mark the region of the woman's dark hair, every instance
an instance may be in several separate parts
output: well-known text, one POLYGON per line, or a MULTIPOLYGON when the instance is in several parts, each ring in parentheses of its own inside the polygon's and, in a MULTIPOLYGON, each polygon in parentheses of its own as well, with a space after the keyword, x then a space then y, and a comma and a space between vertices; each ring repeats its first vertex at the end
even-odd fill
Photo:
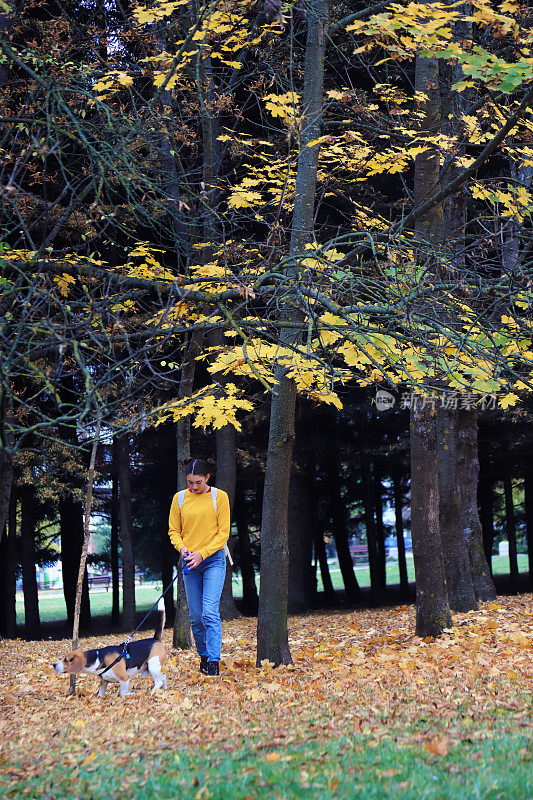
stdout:
POLYGON ((214 460, 210 459, 205 460, 197 458, 190 458, 183 461, 183 466, 186 475, 191 474, 205 476, 208 474, 212 475, 216 468, 216 464, 214 460))

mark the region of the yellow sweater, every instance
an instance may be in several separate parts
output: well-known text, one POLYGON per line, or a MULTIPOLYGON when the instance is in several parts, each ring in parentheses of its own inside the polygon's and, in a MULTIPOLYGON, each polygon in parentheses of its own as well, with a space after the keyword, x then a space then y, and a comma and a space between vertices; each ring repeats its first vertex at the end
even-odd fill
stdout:
POLYGON ((230 511, 228 493, 218 488, 217 493, 217 512, 215 512, 210 491, 197 495, 187 489, 181 509, 178 504, 178 494, 174 495, 171 506, 169 518, 169 536, 173 545, 179 552, 184 545, 190 552, 198 551, 204 559, 223 548, 229 537, 230 527, 230 511))

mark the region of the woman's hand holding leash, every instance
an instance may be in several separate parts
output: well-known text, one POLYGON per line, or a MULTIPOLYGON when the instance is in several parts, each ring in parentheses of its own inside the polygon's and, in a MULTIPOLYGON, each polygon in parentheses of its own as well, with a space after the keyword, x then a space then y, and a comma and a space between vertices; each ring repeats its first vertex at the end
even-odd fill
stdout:
POLYGON ((181 552, 182 556, 186 563, 188 569, 194 569, 203 561, 203 557, 201 555, 199 551, 194 551, 190 553, 184 547, 181 552))

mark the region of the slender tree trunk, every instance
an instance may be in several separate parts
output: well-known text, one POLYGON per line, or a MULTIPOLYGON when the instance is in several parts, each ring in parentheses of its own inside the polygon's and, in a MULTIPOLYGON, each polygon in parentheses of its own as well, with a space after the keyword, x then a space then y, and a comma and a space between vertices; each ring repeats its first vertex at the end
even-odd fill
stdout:
MULTIPOLYGON (((278 364, 275 370, 276 384, 272 398, 262 519, 261 548, 261 571, 257 644, 257 664, 266 658, 276 665, 292 663, 288 640, 287 619, 288 565, 288 495, 291 459, 294 440, 294 417, 296 397, 296 384, 287 377, 285 368, 278 364)), ((311 143, 320 136, 323 89, 324 59, 329 19, 329 0, 311 0, 308 13, 308 24, 304 71, 303 115, 295 190, 295 201, 291 234, 289 277, 298 275, 298 257, 305 252, 305 247, 312 239, 319 145, 311 143)), ((300 328, 282 327, 278 340, 281 347, 298 344, 301 340, 300 328)), ((297 321, 297 316, 286 302, 281 315, 283 321, 297 321)))
MULTIPOLYGON (((439 524, 439 493, 436 412, 432 404, 416 394, 413 399, 410 422, 411 444, 411 523, 417 599, 416 633, 420 636, 439 636, 445 628, 451 626, 451 615, 448 601, 439 524)), ((415 68, 415 88, 426 98, 421 108, 422 117, 419 127, 424 135, 435 135, 441 132, 442 118, 438 64, 436 59, 417 56, 415 68)), ((435 249, 441 245, 442 207, 436 206, 420 217, 415 224, 416 256, 421 264, 427 263, 432 270, 436 268, 435 249)), ((414 179, 414 202, 417 207, 439 187, 440 156, 437 148, 431 147, 416 156, 414 179)))
POLYGON ((524 498, 525 510, 526 532, 528 555, 529 577, 531 586, 533 587, 533 466, 529 460, 525 465, 524 482, 524 498))
MULTIPOLYGON (((0 544, 4 532, 9 509, 10 499, 13 477, 13 436, 9 422, 12 409, 11 397, 6 397, 4 389, 0 385, 0 544)), ((11 27, 12 21, 9 15, 0 13, 0 34, 11 27)), ((0 65, 0 87, 7 78, 7 71, 0 65)), ((0 308, 0 315, 5 312, 6 308, 0 308)))
POLYGON ((9 505, 13 475, 13 460, 12 453, 0 446, 0 544, 2 537, 9 511, 9 505))
MULTIPOLYGON (((319 510, 316 491, 313 490, 312 484, 309 491, 315 559, 318 563, 321 575, 325 599, 328 604, 333 605, 336 601, 336 596, 332 581, 328 563, 324 537, 323 524, 323 520, 319 510)), ((316 463, 309 463, 308 470, 311 477, 312 482, 316 474, 316 463)), ((317 598, 316 574, 315 574, 314 595, 314 601, 316 604, 317 598)))
POLYGON ((119 563, 119 540, 120 518, 119 483, 118 468, 117 437, 113 435, 112 454, 112 485, 111 508, 111 528, 110 551, 111 568, 112 590, 112 602, 111 621, 112 625, 118 626, 120 622, 120 586, 119 563))
POLYGON ((386 564, 385 541, 383 518, 383 492, 382 477, 375 464, 374 466, 374 493, 375 509, 376 531, 376 540, 378 552, 377 570, 378 578, 378 584, 381 591, 384 591, 386 587, 386 564))
MULTIPOLYGON (((177 446, 174 423, 159 426, 158 446, 162 455, 162 472, 158 490, 158 507, 160 515, 158 522, 161 532, 161 576, 163 591, 167 588, 173 579, 173 572, 178 562, 179 557, 168 536, 168 512, 176 488, 178 475, 177 452, 177 446)), ((168 591, 164 596, 166 618, 169 624, 174 625, 175 605, 172 591, 168 591)))
POLYGON ((258 597, 249 536, 249 517, 246 499, 243 487, 237 484, 237 486, 234 509, 234 515, 239 542, 241 567, 241 574, 243 590, 243 605, 246 614, 252 615, 256 615, 258 611, 258 597))
POLYGON ((496 597, 496 591, 485 555, 481 525, 478 509, 477 497, 479 474, 479 468, 477 434, 477 409, 460 409, 458 420, 458 451, 459 455, 458 468, 458 473, 461 490, 461 501, 463 534, 466 540, 474 589, 477 600, 484 601, 491 600, 496 597))
POLYGON ((21 496, 21 556, 23 589, 25 612, 25 627, 26 635, 31 639, 39 639, 41 635, 41 625, 39 612, 38 591, 36 572, 35 531, 35 492, 33 486, 23 485, 20 490, 21 496))
MULTIPOLYGON (((230 514, 233 510, 235 493, 237 448, 236 443, 236 428, 232 425, 227 425, 216 430, 216 485, 228 493, 230 504, 230 514)), ((226 620, 234 619, 240 616, 233 598, 233 570, 228 558, 226 564, 226 576, 220 602, 221 619, 226 620)), ((222 331, 218 330, 209 334, 209 346, 220 346, 224 343, 222 331)), ((233 539, 231 533, 227 544, 233 556, 233 539)), ((218 380, 223 386, 227 381, 227 376, 219 376, 218 380)))
POLYGON ((345 501, 341 494, 339 481, 340 465, 336 460, 330 467, 330 473, 332 477, 329 483, 329 495, 333 535, 340 569, 346 593, 346 597, 349 602, 354 602, 361 598, 361 591, 355 573, 351 553, 349 548, 345 501))
MULTIPOLYGON (((99 415, 96 426, 88 472, 87 491, 85 502, 84 515, 84 536, 80 559, 78 575, 76 586, 75 604, 73 628, 72 641, 72 650, 78 649, 79 638, 80 616, 82 600, 82 590, 84 578, 86 574, 86 560, 90 537, 90 519, 92 507, 93 489, 95 470, 96 454, 100 436, 101 424, 101 415, 99 415)), ((76 675, 70 674, 70 694, 75 696, 76 675)))
POLYGON ((480 473, 480 478, 478 488, 478 499, 480 514, 480 519, 485 556, 490 573, 492 576, 492 551, 495 534, 494 524, 493 501, 493 483, 489 475, 485 475, 483 468, 480 473))
POLYGON ((416 635, 423 637, 429 636, 438 637, 444 629, 451 626, 451 615, 448 601, 439 526, 439 493, 437 447, 436 414, 429 404, 424 405, 416 396, 411 411, 411 526, 416 586, 417 605, 416 618, 416 635))
POLYGON ((409 589, 406 559, 404 536, 403 520, 402 513, 403 505, 401 485, 401 475, 399 469, 394 471, 393 476, 394 499, 395 513, 395 526, 398 554, 398 560, 400 580, 400 593, 403 599, 407 599, 409 595, 409 589))
POLYGON ((310 510, 310 501, 306 475, 300 473, 297 469, 293 468, 291 476, 289 492, 288 525, 289 559, 288 594, 288 613, 298 613, 307 609, 311 606, 313 599, 312 544, 313 541, 312 524, 310 510))
POLYGON ((122 556, 122 629, 129 632, 135 627, 136 615, 134 542, 131 483, 130 443, 127 433, 116 438, 119 485, 120 536, 122 556))
POLYGON ((458 410, 439 407, 437 411, 439 487, 439 510, 440 530, 447 585, 448 597, 451 611, 464 612, 477 608, 477 604, 471 574, 468 552, 463 530, 461 494, 458 472, 459 453, 458 448, 458 410))
MULTIPOLYGON (((73 624, 74 616, 75 596, 77 575, 83 540, 83 509, 80 503, 71 495, 67 495, 60 503, 60 526, 61 556, 63 587, 68 623, 73 624)), ((87 575, 85 575, 82 593, 82 603, 80 624, 83 629, 89 629, 91 624, 89 591, 87 575)))
MULTIPOLYGON (((361 434, 362 439, 360 453, 361 475, 361 482, 363 497, 363 503, 368 555, 371 588, 374 593, 381 593, 383 586, 380 581, 378 542, 376 532, 374 512, 374 486, 371 471, 371 466, 366 447, 366 433, 362 429, 361 434)), ((364 426, 367 420, 363 420, 364 426)))
MULTIPOLYGON (((173 647, 177 649, 188 649, 192 647, 192 639, 189 615, 181 566, 181 556, 178 565, 178 571, 176 595, 176 611, 173 630, 173 647)), ((191 336, 185 350, 181 368, 179 398, 182 399, 192 394, 197 355, 200 355, 203 339, 203 334, 195 331, 191 336)), ((187 488, 183 465, 191 457, 190 446, 190 417, 179 419, 176 426, 177 460, 178 467, 177 474, 177 492, 187 488)))
POLYGON ((506 530, 509 547, 509 557, 510 573, 512 588, 512 592, 516 593, 518 589, 518 568, 517 551, 516 528, 513 494, 512 477, 508 467, 505 472, 504 483, 505 509, 506 530))
POLYGON ((8 516, 4 536, 0 544, 0 580, 3 590, 0 594, 1 611, 0 616, 0 636, 13 639, 16 635, 16 582, 17 560, 17 496, 15 486, 13 482, 11 492, 8 516))

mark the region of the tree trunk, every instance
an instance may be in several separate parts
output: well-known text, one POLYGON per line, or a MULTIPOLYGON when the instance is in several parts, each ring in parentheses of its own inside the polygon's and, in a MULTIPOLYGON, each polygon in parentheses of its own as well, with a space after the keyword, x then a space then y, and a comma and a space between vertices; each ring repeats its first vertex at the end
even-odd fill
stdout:
POLYGON ((234 515, 239 542, 241 567, 241 574, 243 590, 243 604, 245 613, 249 615, 256 615, 258 611, 258 597, 249 536, 249 516, 245 493, 242 487, 237 484, 236 494, 234 508, 234 515))
POLYGON ((300 473, 297 469, 293 468, 291 475, 289 493, 288 520, 289 568, 288 585, 288 613, 298 613, 308 609, 312 604, 313 596, 312 545, 313 540, 310 501, 306 475, 300 473))
MULTIPOLYGON (((294 418, 296 395, 296 384, 286 376, 286 369, 277 363, 275 374, 277 382, 272 395, 268 448, 262 518, 260 584, 257 645, 257 664, 266 658, 275 665, 292 663, 288 640, 287 619, 288 565, 288 495, 291 459, 294 440, 294 418)), ((303 112, 295 191, 295 200, 287 276, 296 278, 299 270, 297 260, 305 251, 305 246, 312 241, 319 145, 311 143, 320 136, 323 89, 324 59, 328 28, 329 0, 311 0, 308 13, 308 24, 304 71, 303 112)), ((299 327, 282 327, 278 340, 281 347, 296 345, 302 340, 299 327)), ((298 316, 286 301, 281 316, 283 322, 298 321, 298 316)))
POLYGON ((386 587, 386 563, 385 540, 383 518, 383 493, 382 476, 374 463, 374 492, 376 529, 376 541, 378 553, 377 569, 378 579, 378 584, 381 591, 384 591, 386 587))
POLYGON ((518 589, 518 573, 516 527, 513 494, 512 477, 509 468, 507 468, 504 479, 505 512, 506 530, 509 547, 509 557, 510 573, 512 588, 512 592, 516 593, 518 589))
MULTIPOLYGON (((177 649, 190 649, 192 645, 192 637, 184 583, 181 567, 181 557, 179 557, 177 570, 176 609, 173 631, 173 647, 177 649)), ((203 336, 202 332, 194 332, 185 348, 181 369, 179 396, 180 400, 192 394, 197 357, 201 351, 203 336)), ((183 465, 191 457, 190 446, 190 417, 179 419, 176 426, 177 462, 177 492, 187 488, 183 465)))
POLYGON ((17 562, 17 497, 14 483, 11 492, 8 516, 4 536, 0 544, 0 579, 3 590, 0 594, 0 636, 7 638, 15 638, 16 634, 16 584, 17 562))
POLYGON ((339 481, 340 467, 339 461, 334 461, 330 466, 329 496, 333 536, 335 543, 339 565, 345 589, 347 600, 352 603, 361 598, 361 591, 355 573, 351 553, 349 548, 345 501, 341 494, 339 481))
POLYGON ((451 626, 451 615, 447 596, 445 575, 439 529, 439 493, 437 447, 436 414, 429 404, 422 404, 420 396, 415 396, 411 411, 410 427, 411 431, 411 527, 416 586, 417 607, 416 614, 416 634, 421 637, 431 636, 438 637, 444 629, 451 626))
POLYGON ((120 511, 118 465, 117 438, 114 434, 112 448, 112 485, 111 508, 111 527, 110 550, 112 589, 112 600, 111 625, 118 626, 120 622, 120 586, 119 563, 119 547, 120 511))
MULTIPOLYGON (((90 537, 90 519, 92 507, 93 490, 95 470, 96 454, 100 436, 101 424, 101 415, 99 414, 96 426, 92 448, 88 472, 87 489, 84 512, 84 535, 81 553, 76 587, 72 642, 72 649, 77 650, 79 642, 79 636, 80 616, 82 600, 82 590, 85 574, 86 576, 86 561, 90 537)), ((70 674, 70 694, 75 696, 76 674, 70 674)))
POLYGON ((459 612, 465 612, 477 608, 477 604, 471 574, 468 552, 463 530, 461 494, 458 472, 458 410, 439 407, 437 414, 439 488, 439 513, 441 541, 446 575, 448 598, 451 610, 459 612))
MULTIPOLYGON (((445 628, 451 626, 451 615, 448 601, 439 525, 438 449, 437 444, 436 411, 426 399, 415 393, 412 404, 410 423, 411 445, 411 524, 417 600, 416 633, 420 636, 439 636, 445 628)), ((421 110, 423 115, 419 127, 424 135, 440 134, 442 119, 437 60, 417 55, 415 69, 415 89, 426 97, 421 110)), ((436 263, 434 249, 441 241, 441 207, 435 206, 415 222, 415 237, 418 247, 416 257, 421 264, 426 263, 434 270, 436 263)), ((439 187, 440 156, 436 146, 416 155, 414 181, 414 205, 418 206, 439 187)))
POLYGON ((398 559, 400 582, 400 593, 403 599, 407 599, 409 595, 409 588, 405 549, 404 534, 402 511, 403 505, 401 485, 401 477, 400 470, 396 469, 393 474, 394 501, 395 511, 395 526, 398 554, 398 559))
MULTIPOLYGON (((319 505, 317 501, 317 494, 312 484, 309 491, 310 505, 315 561, 319 565, 322 581, 325 599, 328 604, 332 605, 336 603, 336 596, 332 581, 327 559, 327 555, 324 538, 323 521, 321 514, 319 512, 319 505)), ((313 602, 317 604, 317 578, 315 569, 313 592, 313 602)), ((316 465, 309 463, 308 468, 311 477, 311 481, 314 481, 316 470, 316 465)))
POLYGON ((136 617, 134 543, 131 485, 130 443, 128 433, 116 437, 118 475, 119 481, 119 500, 120 534, 122 557, 122 630, 130 631, 135 627, 136 617))
MULTIPOLYGON (((230 512, 232 514, 235 494, 237 450, 236 445, 236 430, 234 426, 229 424, 216 430, 216 486, 227 492, 230 504, 230 512)), ((222 620, 237 619, 240 615, 233 598, 233 568, 227 558, 225 580, 220 602, 220 611, 222 620)), ((209 342, 211 346, 220 346, 224 343, 222 331, 218 330, 209 333, 209 342)), ((233 557, 233 540, 231 534, 227 544, 233 557)), ((223 386, 228 382, 227 376, 220 375, 218 379, 223 386)))
MULTIPOLYGON (((374 510, 374 487, 371 472, 371 467, 366 448, 366 433, 362 429, 361 434, 360 462, 361 466, 361 482, 363 497, 363 502, 369 566, 371 588, 373 592, 378 594, 382 591, 383 586, 380 580, 378 543, 376 533, 374 510)), ((367 420, 363 420, 364 426, 367 420)))
MULTIPOLYGON (((63 587, 68 622, 73 625, 77 574, 83 541, 83 510, 81 504, 70 495, 60 501, 60 526, 61 556, 63 587)), ((83 629, 89 629, 91 624, 90 603, 87 573, 84 578, 80 624, 83 629)))
POLYGON ((533 467, 530 461, 525 464, 524 483, 524 499, 525 511, 526 533, 528 556, 529 576, 530 584, 533 588, 533 467))
POLYGON ((41 628, 38 599, 38 589, 36 573, 35 534, 35 492, 33 487, 29 485, 23 485, 20 490, 21 498, 21 558, 23 589, 25 613, 25 631, 28 638, 38 640, 41 636, 41 628))
POLYGON ((485 555, 481 525, 478 509, 477 495, 479 475, 479 468, 477 434, 477 409, 472 410, 460 409, 458 420, 458 476, 461 489, 461 501, 463 534, 466 540, 475 595, 478 601, 493 600, 497 595, 485 555))
POLYGON ((13 473, 13 458, 11 452, 5 449, 0 445, 0 544, 1 542, 9 511, 9 505, 12 485, 13 473))
POLYGON ((490 477, 481 468, 478 489, 478 499, 480 514, 480 519, 485 557, 492 576, 492 551, 495 534, 494 524, 493 501, 493 483, 490 477))

